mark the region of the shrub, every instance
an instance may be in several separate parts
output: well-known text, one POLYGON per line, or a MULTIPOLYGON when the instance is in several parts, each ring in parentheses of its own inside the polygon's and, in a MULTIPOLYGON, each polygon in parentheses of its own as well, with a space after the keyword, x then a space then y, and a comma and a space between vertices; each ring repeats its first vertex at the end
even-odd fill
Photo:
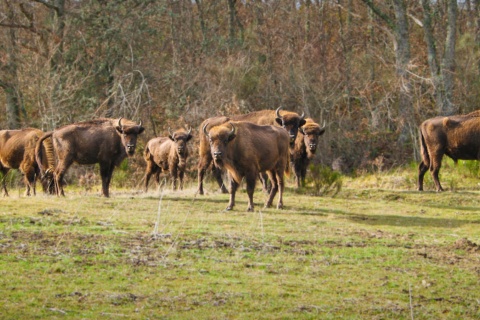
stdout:
POLYGON ((342 176, 340 172, 334 171, 330 168, 326 166, 319 164, 311 164, 309 167, 309 175, 307 175, 305 188, 313 193, 313 194, 318 196, 323 195, 328 195, 335 196, 341 190, 342 184, 342 176))

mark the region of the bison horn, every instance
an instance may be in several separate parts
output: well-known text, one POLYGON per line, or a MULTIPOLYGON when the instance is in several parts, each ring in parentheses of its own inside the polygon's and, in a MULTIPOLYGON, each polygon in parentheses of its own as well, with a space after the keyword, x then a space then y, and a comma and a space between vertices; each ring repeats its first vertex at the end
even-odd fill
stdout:
POLYGON ((121 116, 118 121, 118 127, 122 128, 121 121, 123 119, 121 116))
POLYGON ((229 124, 231 125, 232 129, 230 133, 229 132, 229 137, 235 134, 236 133, 236 129, 234 125, 230 122, 229 124))
POLYGON ((324 121, 321 128, 320 129, 322 130, 326 128, 326 122, 324 119, 324 121))
POLYGON ((175 137, 174 136, 175 134, 171 132, 171 130, 169 126, 168 128, 168 132, 171 138, 174 139, 175 137))
POLYGON ((279 113, 279 111, 283 108, 281 106, 277 108, 275 112, 275 114, 277 118, 282 118, 279 113))
POLYGON ((300 115, 300 120, 303 120, 305 117, 305 113, 303 110, 301 117, 300 115))
POLYGON ((140 128, 142 125, 142 121, 141 119, 138 125, 140 128))
POLYGON ((187 132, 187 136, 188 135, 191 133, 192 129, 190 126, 187 132))
POLYGON ((204 134, 208 137, 209 135, 207 131, 207 128, 208 122, 203 126, 203 130, 204 134))

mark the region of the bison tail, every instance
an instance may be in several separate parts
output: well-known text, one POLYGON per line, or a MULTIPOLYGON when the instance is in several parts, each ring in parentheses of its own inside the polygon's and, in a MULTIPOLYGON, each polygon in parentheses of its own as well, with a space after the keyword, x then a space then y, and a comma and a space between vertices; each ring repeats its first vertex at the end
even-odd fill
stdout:
POLYGON ((420 150, 422 161, 426 167, 430 167, 430 159, 424 136, 423 130, 421 128, 420 131, 420 150))
POLYGON ((144 158, 147 162, 150 158, 150 154, 151 155, 148 145, 147 145, 144 150, 144 158))
POLYGON ((46 133, 40 137, 36 144, 35 151, 35 158, 41 174, 43 176, 47 170, 51 169, 54 165, 53 146, 52 141, 46 142, 44 144, 44 141, 52 136, 53 131, 46 133), (45 156, 43 153, 45 149, 45 156), (47 161, 43 160, 46 158, 47 161))

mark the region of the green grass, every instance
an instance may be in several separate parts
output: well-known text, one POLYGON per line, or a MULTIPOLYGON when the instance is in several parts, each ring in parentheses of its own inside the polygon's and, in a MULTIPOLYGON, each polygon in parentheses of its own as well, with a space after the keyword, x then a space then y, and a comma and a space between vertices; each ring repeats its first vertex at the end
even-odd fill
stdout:
MULTIPOLYGON (((225 212, 229 196, 216 193, 213 183, 207 183, 207 196, 195 196, 194 182, 190 180, 187 190, 175 192, 169 190, 144 193, 112 187, 111 199, 101 198, 98 185, 88 192, 79 187, 68 186, 65 190, 67 196, 59 198, 39 194, 35 197, 24 197, 22 186, 11 190, 10 197, 0 199, 0 319, 341 319, 478 319, 480 315, 480 192, 475 178, 463 178, 456 168, 444 170, 443 179, 457 181, 455 192, 415 191, 416 168, 343 179, 343 189, 334 197, 313 197, 288 189, 284 198, 285 210, 261 208, 266 196, 258 189, 254 196, 256 207, 253 213, 246 212, 247 196, 243 190, 238 194, 235 211, 225 212)), ((427 176, 425 190, 433 190, 431 180, 427 176)))

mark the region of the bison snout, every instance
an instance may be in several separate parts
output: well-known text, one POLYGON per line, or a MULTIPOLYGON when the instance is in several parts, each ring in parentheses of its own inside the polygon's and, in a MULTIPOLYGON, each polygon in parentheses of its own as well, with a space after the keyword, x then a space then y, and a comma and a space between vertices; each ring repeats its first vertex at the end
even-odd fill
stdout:
POLYGON ((309 147, 310 151, 315 151, 316 149, 316 144, 309 144, 309 147))
POLYGON ((219 152, 214 152, 213 155, 215 159, 221 159, 222 155, 222 152, 218 151, 219 152))
POLYGON ((133 155, 135 151, 136 146, 134 145, 127 145, 126 148, 127 152, 129 155, 133 155))

